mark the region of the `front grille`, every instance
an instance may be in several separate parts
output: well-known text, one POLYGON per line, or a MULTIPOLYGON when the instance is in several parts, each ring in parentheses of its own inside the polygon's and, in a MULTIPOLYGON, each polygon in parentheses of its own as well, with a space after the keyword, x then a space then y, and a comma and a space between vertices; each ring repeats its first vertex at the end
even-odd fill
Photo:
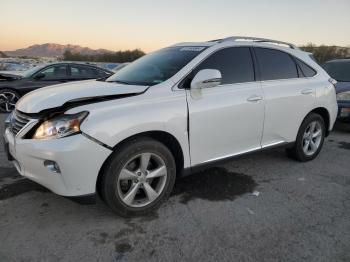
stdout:
POLYGON ((12 133, 16 135, 31 119, 30 117, 26 115, 15 110, 12 114, 12 117, 10 123, 10 129, 12 132, 12 133))

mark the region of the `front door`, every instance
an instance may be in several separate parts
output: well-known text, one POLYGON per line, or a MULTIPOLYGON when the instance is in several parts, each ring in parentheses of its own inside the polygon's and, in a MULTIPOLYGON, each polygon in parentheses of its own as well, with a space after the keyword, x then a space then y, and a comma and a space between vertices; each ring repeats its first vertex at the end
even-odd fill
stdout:
POLYGON ((250 49, 249 47, 229 47, 231 48, 222 49, 211 55, 195 69, 191 75, 194 76, 199 70, 206 69, 216 69, 220 71, 222 75, 222 84, 218 86, 199 90, 199 93, 195 93, 187 89, 189 116, 189 125, 191 162, 192 166, 199 164, 216 160, 247 152, 261 148, 261 140, 264 118, 264 103, 262 90, 260 84, 255 81, 254 67, 250 49))

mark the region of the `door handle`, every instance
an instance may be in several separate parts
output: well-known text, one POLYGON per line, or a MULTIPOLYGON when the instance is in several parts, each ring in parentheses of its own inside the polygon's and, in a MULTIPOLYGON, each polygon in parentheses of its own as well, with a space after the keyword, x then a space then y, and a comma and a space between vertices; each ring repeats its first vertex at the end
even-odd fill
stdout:
POLYGON ((262 97, 257 95, 252 95, 254 96, 251 96, 248 98, 247 99, 248 102, 257 102, 263 99, 262 97))
POLYGON ((305 89, 301 91, 301 94, 305 95, 312 94, 314 92, 313 89, 305 89))

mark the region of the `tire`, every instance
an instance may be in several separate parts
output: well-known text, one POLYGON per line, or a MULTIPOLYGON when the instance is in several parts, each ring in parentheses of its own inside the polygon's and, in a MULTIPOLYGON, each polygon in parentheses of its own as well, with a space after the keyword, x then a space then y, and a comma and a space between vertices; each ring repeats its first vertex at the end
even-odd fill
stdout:
POLYGON ((173 156, 167 147, 163 144, 153 139, 146 137, 131 140, 124 144, 113 153, 106 163, 102 172, 102 178, 98 185, 98 190, 106 204, 115 212, 124 217, 129 217, 141 215, 155 211, 168 198, 174 186, 176 175, 176 164, 173 156))
POLYGON ((3 113, 9 113, 13 110, 15 109, 15 105, 18 100, 19 100, 20 96, 17 92, 11 89, 1 89, 0 92, 0 112, 3 113))
POLYGON ((319 114, 314 113, 310 113, 304 120, 300 126, 296 140, 292 148, 286 149, 287 155, 292 158, 298 161, 302 162, 306 162, 315 159, 320 152, 323 145, 326 132, 324 120, 319 114), (319 132, 319 136, 315 135, 319 132))

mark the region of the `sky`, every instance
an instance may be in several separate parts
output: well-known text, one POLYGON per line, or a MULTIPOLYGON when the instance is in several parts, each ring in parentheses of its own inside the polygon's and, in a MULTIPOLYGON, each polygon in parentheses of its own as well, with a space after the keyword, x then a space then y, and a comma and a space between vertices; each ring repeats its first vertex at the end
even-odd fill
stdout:
POLYGON ((75 44, 96 49, 101 48, 113 50, 122 50, 139 48, 148 52, 179 42, 190 41, 204 41, 235 35, 263 37, 285 41, 300 45, 309 43, 345 46, 350 46, 350 0, 247 0, 241 1, 227 0, 77 0, 0 0, 0 50, 8 51, 26 47, 35 44, 51 43, 66 44, 75 44))

